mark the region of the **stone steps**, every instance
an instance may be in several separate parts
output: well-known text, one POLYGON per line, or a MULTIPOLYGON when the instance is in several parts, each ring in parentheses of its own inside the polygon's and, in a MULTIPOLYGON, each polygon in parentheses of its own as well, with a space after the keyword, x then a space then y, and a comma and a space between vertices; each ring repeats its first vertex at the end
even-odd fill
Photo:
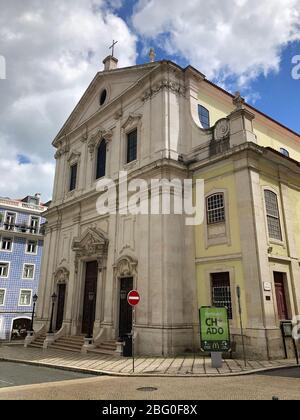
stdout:
POLYGON ((55 349, 64 350, 74 352, 81 352, 82 347, 84 343, 84 338, 81 336, 73 336, 69 337, 63 337, 59 339, 48 347, 55 349))
POLYGON ((44 335, 37 337, 29 346, 29 347, 38 348, 43 348, 43 344, 46 338, 46 335, 44 335))
POLYGON ((116 341, 111 340, 107 340, 100 344, 97 348, 89 350, 90 353, 101 354, 114 356, 117 348, 116 341))

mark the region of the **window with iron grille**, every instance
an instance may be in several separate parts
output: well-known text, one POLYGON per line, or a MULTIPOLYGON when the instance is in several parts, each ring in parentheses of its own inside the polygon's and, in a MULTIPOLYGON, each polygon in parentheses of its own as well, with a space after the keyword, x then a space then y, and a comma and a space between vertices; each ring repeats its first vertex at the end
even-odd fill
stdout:
POLYGON ((73 166, 72 164, 70 171, 71 171, 70 176, 70 184, 69 191, 74 191, 76 189, 77 179, 78 164, 74 164, 73 166))
POLYGON ((128 134, 127 137, 127 163, 133 162, 133 161, 137 160, 137 129, 135 129, 135 130, 128 134))
POLYGON ((224 194, 222 193, 217 193, 219 194, 214 194, 208 197, 207 200, 207 213, 208 223, 209 225, 219 223, 225 222, 225 211, 224 194))
POLYGON ((228 318, 233 319, 232 301, 231 294, 230 280, 230 276, 228 272, 221 273, 211 274, 212 284, 212 302, 213 306, 218 307, 226 307, 228 311, 228 318))
POLYGON ((206 129, 210 128, 210 114, 208 110, 209 109, 207 109, 201 105, 198 105, 198 109, 199 119, 203 128, 206 129))
POLYGON ((280 221, 280 217, 278 203, 277 195, 272 191, 268 190, 265 190, 265 200, 267 220, 269 237, 271 239, 282 241, 282 234, 280 221))

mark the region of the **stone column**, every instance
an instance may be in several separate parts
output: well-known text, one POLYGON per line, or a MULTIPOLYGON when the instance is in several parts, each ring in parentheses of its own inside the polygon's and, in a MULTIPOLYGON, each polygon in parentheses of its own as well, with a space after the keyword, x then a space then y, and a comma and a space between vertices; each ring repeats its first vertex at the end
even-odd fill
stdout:
POLYGON ((98 261, 98 273, 97 286, 96 307, 95 319, 94 328, 94 335, 95 335, 99 334, 101 327, 101 322, 103 318, 103 305, 104 283, 104 279, 106 267, 106 265, 103 259, 104 258, 99 258, 98 261))

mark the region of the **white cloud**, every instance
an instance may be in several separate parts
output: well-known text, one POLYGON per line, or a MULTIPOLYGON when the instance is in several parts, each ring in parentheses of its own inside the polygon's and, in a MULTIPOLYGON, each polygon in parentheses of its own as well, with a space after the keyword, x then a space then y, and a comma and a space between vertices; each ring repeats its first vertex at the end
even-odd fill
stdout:
POLYGON ((0 81, 0 195, 26 195, 39 191, 49 198, 52 186, 54 153, 51 142, 91 81, 97 71, 102 70, 102 60, 107 55, 113 38, 118 39, 117 53, 121 66, 134 65, 136 57, 136 38, 122 19, 114 14, 113 10, 120 2, 116 0, 54 0, 50 2, 37 0, 10 0, 0 0, 0 55, 5 57, 7 65, 7 80, 0 81), (17 158, 18 154, 30 157, 33 165, 20 165, 17 158), (6 181, 13 178, 14 184, 6 181))
POLYGON ((289 43, 300 39, 300 0, 162 0, 139 0, 133 19, 134 26, 141 36, 158 41, 169 54, 181 54, 193 65, 197 67, 210 78, 214 78, 224 82, 227 77, 235 76, 242 87, 261 73, 266 74, 279 69, 282 48, 289 43))

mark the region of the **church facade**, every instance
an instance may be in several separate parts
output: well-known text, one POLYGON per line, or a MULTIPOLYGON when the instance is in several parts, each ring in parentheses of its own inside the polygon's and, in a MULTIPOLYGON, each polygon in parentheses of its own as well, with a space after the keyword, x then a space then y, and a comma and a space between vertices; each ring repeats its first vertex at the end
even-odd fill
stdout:
MULTIPOLYGON (((137 353, 144 355, 171 355, 199 349, 199 306, 211 304, 210 275, 222 271, 232 273, 242 288, 242 304, 248 323, 249 349, 256 349, 255 341, 270 329, 276 336, 279 326, 271 322, 269 313, 265 315, 271 324, 261 323, 261 312, 271 308, 263 300, 263 284, 269 282, 262 273, 255 256, 258 250, 268 259, 268 249, 256 249, 247 239, 249 224, 259 222, 251 218, 256 209, 255 195, 245 196, 249 188, 248 175, 243 175, 243 163, 248 164, 255 149, 260 157, 264 151, 268 162, 274 158, 279 166, 289 158, 265 150, 276 141, 279 130, 299 162, 299 137, 246 105, 238 95, 234 99, 206 80, 205 76, 189 65, 185 70, 170 61, 154 62, 127 68, 117 68, 117 60, 110 55, 104 62, 104 71, 98 73, 75 109, 53 142, 56 152, 56 171, 52 203, 46 214, 47 224, 38 301, 35 340, 41 339, 46 347, 62 340, 67 347, 67 342, 80 343, 79 337, 93 337, 82 346, 86 350, 114 348, 121 353, 117 343, 132 331, 132 311, 126 300, 129 291, 136 288, 142 297, 135 314, 135 340, 137 353), (212 201, 213 221, 207 229, 207 213, 201 226, 187 226, 185 214, 133 214, 121 211, 100 215, 97 211, 97 202, 101 194, 97 189, 97 182, 106 177, 119 184, 121 171, 126 171, 129 180, 142 179, 149 184, 152 179, 168 180, 205 179, 205 196, 216 194, 212 201), (274 139, 265 135, 260 137, 267 143, 260 146, 253 122, 256 117, 268 133, 274 133, 274 139), (221 194, 225 194, 230 220, 223 219, 221 194), (233 169, 243 177, 225 178, 233 169)), ((285 256, 287 242, 275 245, 286 264, 289 257, 294 268, 293 277, 288 277, 293 291, 293 307, 289 316, 297 312, 299 304, 299 248, 295 244, 291 254, 285 256)), ((288 161, 295 171, 293 186, 297 189, 297 164, 288 161)), ((234 313, 233 328, 238 343, 236 311, 234 313)), ((280 264, 276 256, 270 251, 270 263, 280 264)), ((233 305, 235 309, 234 281, 231 285, 233 305)), ((262 340, 256 353, 264 355, 262 340)), ((269 265, 263 267, 270 274, 269 265)), ((258 179, 253 179, 258 189, 258 179)), ((152 196, 148 190, 144 194, 152 196)))

